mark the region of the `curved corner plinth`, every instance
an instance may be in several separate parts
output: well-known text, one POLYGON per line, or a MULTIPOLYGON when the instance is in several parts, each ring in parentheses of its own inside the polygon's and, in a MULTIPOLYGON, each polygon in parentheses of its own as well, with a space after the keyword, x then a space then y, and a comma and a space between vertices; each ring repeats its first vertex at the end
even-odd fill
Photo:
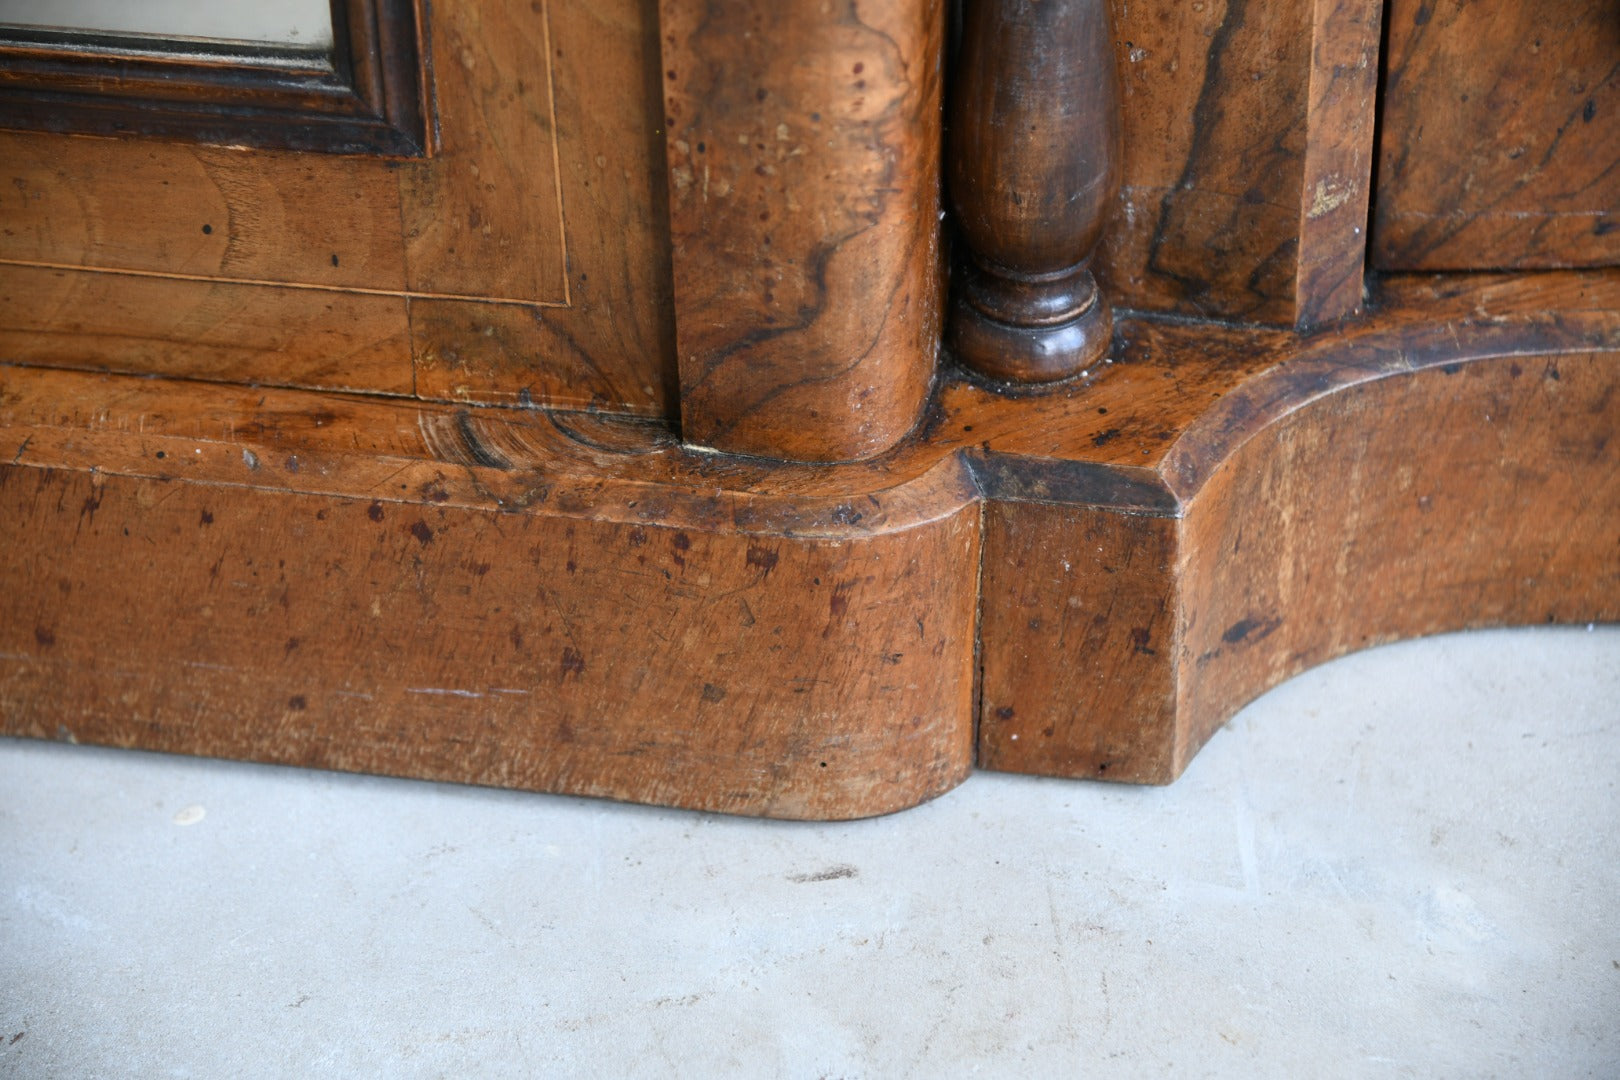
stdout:
POLYGON ((1024 388, 945 382, 912 438, 877 461, 838 465, 789 464, 685 450, 659 424, 581 414, 483 409, 0 366, 0 733, 598 796, 754 815, 842 819, 902 809, 950 788, 972 767, 1142 782, 1171 781, 1212 732, 1250 698, 1306 667, 1373 643, 1465 627, 1620 619, 1620 271, 1581 274, 1394 281, 1372 318, 1319 336, 1123 318, 1109 377, 1024 388))
POLYGON ((884 813, 922 802, 959 782, 971 768, 974 583, 978 554, 978 510, 955 462, 853 501, 780 485, 774 494, 695 471, 715 467, 651 436, 646 425, 392 404, 335 396, 0 368, 0 669, 0 732, 164 751, 568 793, 762 816, 836 819, 884 813))
POLYGON ((1304 669, 1368 646, 1458 629, 1515 625, 1620 621, 1620 353, 1599 350, 1493 354, 1489 341, 1476 340, 1413 367, 1333 392, 1265 425, 1239 446, 1229 447, 1188 503, 1181 535, 1178 718, 1171 773, 1178 773, 1227 717, 1265 690, 1304 669))
POLYGON ((1393 640, 1475 627, 1620 621, 1620 303, 1620 277, 1606 273, 1535 278, 1416 279, 1393 282, 1378 318, 1262 357, 1258 371, 1187 388, 1205 399, 1164 430, 1169 451, 1150 455, 1153 481, 1164 484, 1163 509, 1149 514, 1138 505, 1008 504, 987 509, 980 764, 1013 771, 1161 783, 1174 779, 1224 720, 1267 689, 1307 668, 1355 650, 1393 640))

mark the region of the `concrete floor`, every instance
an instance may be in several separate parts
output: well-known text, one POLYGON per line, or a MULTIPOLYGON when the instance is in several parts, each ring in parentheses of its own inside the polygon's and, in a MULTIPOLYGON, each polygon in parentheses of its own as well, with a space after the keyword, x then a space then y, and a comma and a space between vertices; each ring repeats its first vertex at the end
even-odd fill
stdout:
POLYGON ((767 823, 568 799, 0 739, 0 1076, 958 1076, 1620 1076, 1620 628, 1459 635, 1375 650, 1306 674, 1242 712, 1172 788, 1146 789, 981 774, 933 804, 888 818, 835 826, 767 823))

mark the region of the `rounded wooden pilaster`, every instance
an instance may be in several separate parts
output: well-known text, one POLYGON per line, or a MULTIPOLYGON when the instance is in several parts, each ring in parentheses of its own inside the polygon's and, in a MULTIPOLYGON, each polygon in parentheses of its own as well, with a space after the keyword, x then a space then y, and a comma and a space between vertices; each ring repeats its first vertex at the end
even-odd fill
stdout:
POLYGON ((952 351, 968 366, 996 378, 1031 382, 1052 381, 1080 372, 1106 354, 1112 329, 1111 309, 1089 266, 1119 184, 1119 94, 1107 0, 966 0, 962 35, 950 101, 947 174, 963 252, 957 266, 948 334, 952 351))
POLYGON ((690 444, 775 459, 823 462, 867 458, 889 449, 916 425, 931 385, 943 322, 944 270, 940 252, 942 0, 877 0, 829 5, 817 0, 661 0, 661 20, 675 312, 682 434, 690 444))

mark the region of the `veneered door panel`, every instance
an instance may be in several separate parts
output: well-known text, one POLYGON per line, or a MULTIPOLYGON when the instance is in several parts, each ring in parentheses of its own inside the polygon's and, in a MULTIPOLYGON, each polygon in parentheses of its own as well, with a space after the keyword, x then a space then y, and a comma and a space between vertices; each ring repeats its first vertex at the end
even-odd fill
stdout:
POLYGON ((1391 0, 1371 259, 1374 267, 1390 270, 1448 270, 1595 267, 1620 264, 1620 24, 1620 0, 1391 0))
POLYGON ((198 144, 131 134, 115 138, 22 131, 0 132, 0 359, 243 381, 592 408, 649 415, 672 413, 666 218, 664 214, 655 10, 644 0, 468 0, 434 6, 426 23, 426 80, 435 112, 436 138, 429 156, 404 158, 198 144), (44 325, 38 313, 82 306, 92 296, 98 310, 44 325))

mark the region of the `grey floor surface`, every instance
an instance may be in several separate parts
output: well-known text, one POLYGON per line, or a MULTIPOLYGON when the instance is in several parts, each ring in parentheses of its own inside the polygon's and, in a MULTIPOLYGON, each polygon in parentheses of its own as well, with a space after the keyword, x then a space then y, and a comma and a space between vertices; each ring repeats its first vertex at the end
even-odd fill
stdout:
POLYGON ((1171 788, 1147 789, 980 774, 933 804, 887 818, 837 825, 767 823, 578 800, 0 739, 0 1076, 455 1076, 1620 1076, 1620 628, 1464 634, 1373 650, 1304 675, 1244 710, 1171 788))

